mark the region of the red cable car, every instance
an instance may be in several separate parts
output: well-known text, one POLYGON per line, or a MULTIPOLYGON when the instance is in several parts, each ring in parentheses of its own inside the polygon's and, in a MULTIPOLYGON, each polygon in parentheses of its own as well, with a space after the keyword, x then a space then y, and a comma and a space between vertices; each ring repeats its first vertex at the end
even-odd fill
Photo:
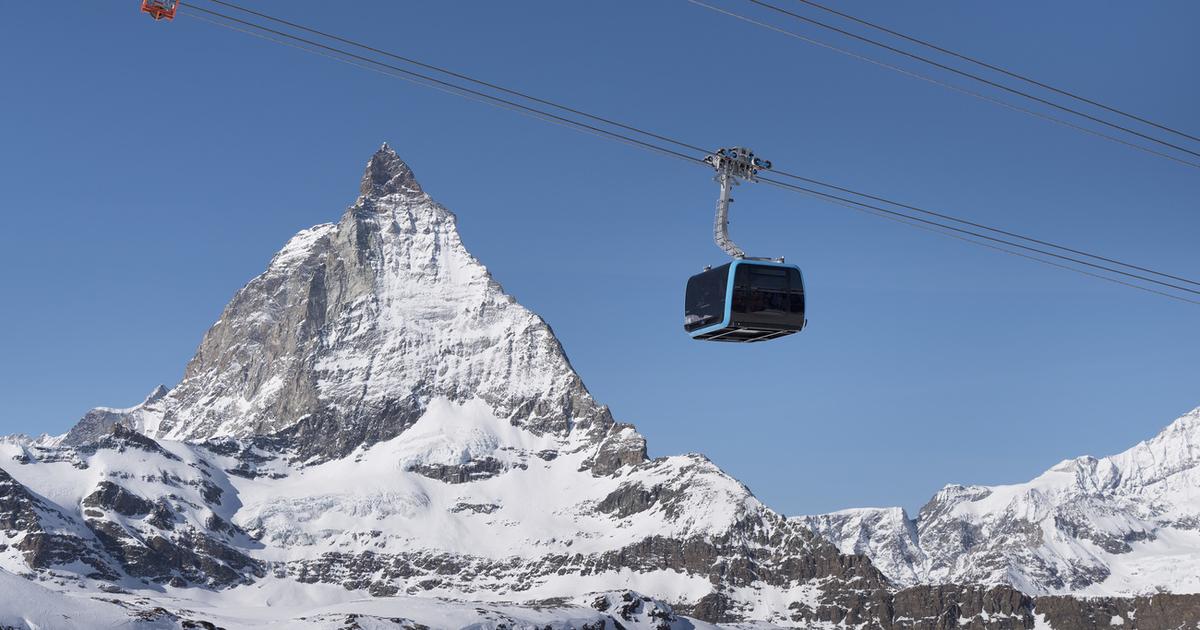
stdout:
POLYGON ((171 20, 175 17, 179 4, 179 0, 142 0, 141 11, 149 14, 154 20, 171 20))

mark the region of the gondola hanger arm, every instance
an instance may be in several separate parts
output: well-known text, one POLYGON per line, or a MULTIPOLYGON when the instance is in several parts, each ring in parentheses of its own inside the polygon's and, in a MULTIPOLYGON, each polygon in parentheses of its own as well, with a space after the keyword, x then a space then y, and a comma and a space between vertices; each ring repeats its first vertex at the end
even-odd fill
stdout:
POLYGON ((743 147, 719 148, 703 160, 712 166, 716 172, 715 180, 720 187, 714 224, 714 242, 723 252, 736 259, 746 258, 745 252, 730 239, 728 227, 729 208, 732 201, 732 187, 744 181, 754 182, 760 169, 771 169, 771 162, 757 158, 750 149, 743 147))

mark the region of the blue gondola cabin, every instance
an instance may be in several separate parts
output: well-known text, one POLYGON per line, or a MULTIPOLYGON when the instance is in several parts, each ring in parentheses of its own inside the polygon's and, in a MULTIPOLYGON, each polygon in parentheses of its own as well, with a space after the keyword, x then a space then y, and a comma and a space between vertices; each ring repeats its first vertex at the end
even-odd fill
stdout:
POLYGON ((806 326, 803 278, 798 266, 769 261, 739 259, 693 276, 688 280, 685 298, 685 330, 696 340, 736 342, 758 342, 789 335, 801 330, 806 326))

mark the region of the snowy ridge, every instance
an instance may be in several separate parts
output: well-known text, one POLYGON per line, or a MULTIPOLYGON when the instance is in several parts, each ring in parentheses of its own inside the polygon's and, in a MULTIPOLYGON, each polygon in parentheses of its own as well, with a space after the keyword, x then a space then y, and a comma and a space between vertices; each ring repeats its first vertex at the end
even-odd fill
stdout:
POLYGON ((1003 486, 946 486, 923 507, 912 529, 897 527, 896 510, 800 517, 796 519, 836 543, 843 552, 853 549, 870 555, 883 572, 900 584, 960 582, 1009 584, 1032 594, 1135 595, 1159 592, 1200 593, 1200 409, 1196 409, 1173 422, 1153 438, 1119 454, 1106 458, 1082 457, 1061 462, 1030 482, 1003 486))
MULTIPOLYGON (((45 502, 37 519, 46 531, 65 536, 92 550, 91 564, 50 560, 41 567, 50 580, 112 585, 137 592, 163 582, 188 599, 195 587, 239 588, 271 575, 301 584, 328 584, 362 597, 411 595, 494 602, 559 600, 638 587, 667 601, 694 605, 715 592, 709 573, 728 551, 715 542, 724 539, 772 553, 770 540, 791 536, 792 553, 833 550, 795 531, 703 456, 670 457, 623 468, 612 476, 596 476, 584 468, 588 452, 562 453, 562 439, 513 426, 478 399, 461 404, 440 398, 405 434, 355 451, 348 457, 305 466, 236 439, 199 443, 164 440, 139 442, 135 435, 80 449, 0 445, 0 459, 15 481, 45 502), (186 555, 189 546, 219 555, 220 564, 197 574, 161 561, 150 549, 160 549, 169 542, 183 548, 168 555, 186 555), (442 478, 442 468, 480 460, 500 462, 477 479, 442 478), (677 563, 637 559, 642 550, 681 555, 677 563)), ((794 588, 818 597, 832 576, 797 577, 776 587, 765 583, 733 591, 751 619, 784 621, 794 588)), ((16 573, 29 573, 31 554, 22 551, 37 533, 15 532, 0 567, 16 573)), ((300 589, 301 606, 314 605, 300 589)))

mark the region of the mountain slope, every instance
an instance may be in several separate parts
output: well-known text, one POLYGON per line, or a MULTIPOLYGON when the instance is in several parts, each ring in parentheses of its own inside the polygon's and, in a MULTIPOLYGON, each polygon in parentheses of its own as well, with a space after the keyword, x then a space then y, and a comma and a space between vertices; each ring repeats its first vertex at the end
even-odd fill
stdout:
POLYGON ((899 584, 961 582, 1009 584, 1033 594, 1134 595, 1159 592, 1200 593, 1200 412, 1199 408, 1173 422, 1156 436, 1118 455, 1102 458, 1082 457, 1062 462, 1030 482, 1006 486, 947 486, 932 498, 909 527, 902 509, 854 511, 852 524, 845 513, 794 518, 836 544, 844 552, 854 551, 872 556, 879 568, 899 584))

